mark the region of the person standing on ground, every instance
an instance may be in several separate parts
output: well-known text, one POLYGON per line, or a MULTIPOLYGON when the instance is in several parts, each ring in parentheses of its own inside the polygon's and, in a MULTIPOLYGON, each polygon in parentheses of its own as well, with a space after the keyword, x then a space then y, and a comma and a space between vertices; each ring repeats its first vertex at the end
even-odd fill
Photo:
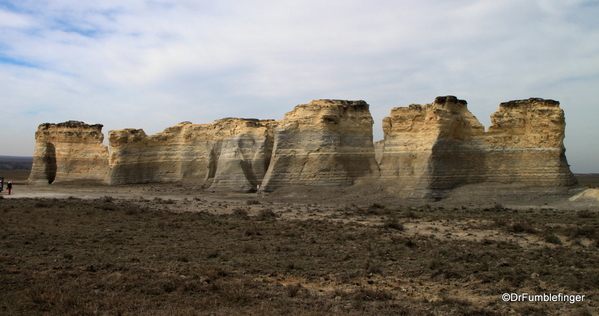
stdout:
POLYGON ((8 195, 10 195, 12 190, 12 183, 10 180, 7 184, 7 189, 8 195))

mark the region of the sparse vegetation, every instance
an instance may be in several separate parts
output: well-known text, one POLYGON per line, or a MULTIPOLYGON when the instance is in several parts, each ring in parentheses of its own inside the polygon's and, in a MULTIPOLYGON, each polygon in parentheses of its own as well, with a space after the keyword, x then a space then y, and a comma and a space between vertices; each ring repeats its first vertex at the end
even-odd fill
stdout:
POLYGON ((275 219, 277 216, 272 209, 261 209, 257 217, 257 220, 262 221, 268 220, 271 219, 275 219))
POLYGON ((588 210, 582 210, 577 212, 577 215, 582 218, 593 218, 597 215, 595 213, 588 210))
POLYGON ((0 313, 6 315, 300 315, 561 315, 565 314, 586 315, 597 306, 595 299, 599 293, 599 254, 595 245, 599 240, 599 218, 575 212, 545 209, 520 211, 501 206, 487 209, 433 206, 416 208, 369 203, 364 206, 331 207, 329 212, 324 205, 273 205, 264 202, 248 203, 244 198, 237 203, 202 200, 137 199, 128 201, 105 196, 94 199, 3 199, 0 205, 0 313), (499 300, 502 293, 546 293, 557 290, 569 294, 587 294, 589 299, 577 304, 506 303, 499 300), (293 219, 280 215, 303 211, 309 219, 293 219), (183 206, 196 207, 196 211, 176 211, 183 206), (215 214, 217 207, 225 211, 215 214))
POLYGON ((246 201, 247 205, 257 205, 261 204, 260 201, 259 201, 255 199, 250 199, 246 201))
POLYGON ((543 237, 545 242, 560 245, 562 244, 561 239, 554 233, 549 232, 545 233, 543 237))
POLYGON ((243 208, 236 208, 233 210, 233 214, 238 217, 240 218, 247 219, 249 218, 248 211, 247 209, 243 208))
POLYGON ((400 223, 396 217, 390 216, 392 217, 389 217, 384 221, 383 226, 385 228, 392 229, 396 230, 401 231, 405 230, 404 225, 400 223))

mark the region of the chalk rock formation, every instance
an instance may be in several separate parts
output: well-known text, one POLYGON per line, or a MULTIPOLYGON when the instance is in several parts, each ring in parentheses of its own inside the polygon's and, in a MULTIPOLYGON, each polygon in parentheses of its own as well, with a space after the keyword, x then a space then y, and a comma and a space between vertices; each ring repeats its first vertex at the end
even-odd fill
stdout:
POLYGON ((479 180, 483 166, 480 153, 472 145, 474 138, 484 133, 484 128, 476 118, 468 111, 466 101, 450 96, 446 97, 437 97, 432 104, 423 105, 413 104, 408 107, 400 107, 391 109, 391 115, 383 120, 384 139, 383 152, 380 164, 382 179, 399 181, 391 187, 396 188, 398 194, 415 197, 425 197, 431 194, 431 189, 442 189, 451 188, 457 184, 479 180))
POLYGON ((227 118, 208 124, 181 123, 154 135, 147 135, 140 128, 109 131, 110 154, 103 144, 102 125, 89 125, 76 121, 40 125, 36 134, 36 145, 30 183, 61 183, 79 181, 111 184, 188 182, 214 190, 248 192, 257 190, 273 191, 281 187, 294 185, 333 186, 347 186, 361 181, 369 185, 380 184, 401 197, 442 199, 459 187, 462 192, 492 195, 497 192, 494 188, 509 187, 510 192, 536 188, 534 192, 556 192, 577 183, 567 164, 563 142, 565 125, 564 114, 557 101, 534 98, 501 103, 498 111, 491 116, 492 124, 487 131, 467 109, 467 102, 452 96, 437 97, 432 104, 393 108, 390 115, 383 120, 384 140, 374 145, 372 139, 372 119, 367 102, 361 101, 319 100, 297 106, 280 121, 227 118))
POLYGON ((249 191, 261 183, 270 159, 272 139, 272 129, 273 121, 262 121, 254 119, 245 119, 227 118, 208 124, 194 124, 184 122, 153 135, 148 136, 141 129, 126 129, 108 132, 111 150, 110 159, 110 184, 189 181, 207 186, 212 185, 213 189, 225 188, 237 191, 249 191))
POLYGON ((245 133, 223 140, 220 148, 214 180, 210 188, 213 189, 226 189, 245 192, 258 190, 259 186, 262 182, 270 162, 273 143, 273 136, 272 132, 274 123, 257 126, 249 132, 245 133))
POLYGON ((487 180, 504 183, 519 182, 528 186, 551 187, 559 187, 568 186, 578 183, 571 172, 565 156, 565 149, 563 143, 565 127, 565 119, 563 110, 559 106, 559 101, 531 98, 526 100, 518 100, 501 103, 498 111, 491 116, 491 125, 483 140, 486 150, 485 165, 487 180))
POLYGON ((383 120, 385 138, 381 147, 380 160, 382 180, 396 180, 398 185, 392 186, 399 195, 420 198, 443 198, 455 187, 466 184, 479 183, 515 183, 526 186, 545 187, 562 187, 577 183, 565 159, 563 143, 565 125, 563 112, 556 101, 539 99, 512 101, 501 104, 499 111, 492 115, 492 125, 487 133, 475 117, 467 110, 466 102, 451 96, 438 97, 432 104, 395 108, 391 110, 391 115, 383 120))
POLYGON ((369 111, 369 105, 363 101, 318 100, 302 105, 296 106, 294 110, 286 114, 284 119, 279 123, 274 132, 274 145, 272 159, 264 180, 262 190, 271 191, 285 185, 350 185, 359 179, 378 177, 379 172, 374 153, 374 146, 372 140, 372 130, 373 120, 369 111))
POLYGON ((45 123, 40 125, 35 135, 36 145, 34 152, 34 160, 28 183, 35 184, 79 182, 105 183, 108 171, 108 150, 103 143, 102 124, 90 125, 77 121, 69 121, 63 123, 55 124, 45 123))

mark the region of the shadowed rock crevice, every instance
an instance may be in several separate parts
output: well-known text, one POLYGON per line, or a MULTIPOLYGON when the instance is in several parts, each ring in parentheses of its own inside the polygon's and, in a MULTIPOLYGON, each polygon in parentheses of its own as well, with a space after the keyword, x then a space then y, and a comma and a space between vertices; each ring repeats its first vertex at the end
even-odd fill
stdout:
POLYGON ((45 169, 45 175, 49 185, 55 181, 57 168, 56 159, 56 150, 54 145, 50 143, 47 143, 45 153, 42 159, 45 169))

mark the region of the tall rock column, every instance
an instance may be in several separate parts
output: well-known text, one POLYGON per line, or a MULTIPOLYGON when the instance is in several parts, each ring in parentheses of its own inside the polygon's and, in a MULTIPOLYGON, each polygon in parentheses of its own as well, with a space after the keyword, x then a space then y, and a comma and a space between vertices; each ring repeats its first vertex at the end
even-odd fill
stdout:
POLYGON ((32 169, 29 179, 29 183, 38 184, 80 182, 91 183, 106 183, 108 171, 108 149, 103 143, 104 136, 101 132, 103 124, 90 125, 77 121, 68 121, 63 123, 54 124, 46 123, 40 125, 35 135, 36 144, 32 169))
POLYGON ((363 101, 323 100, 317 100, 306 104, 296 106, 294 110, 286 114, 284 118, 275 129, 273 153, 269 168, 266 174, 262 188, 265 191, 272 191, 282 186, 289 185, 350 185, 359 179, 378 177, 379 172, 374 153, 374 146, 372 140, 372 129, 373 121, 369 111, 369 105, 363 101))
POLYGON ((517 100, 501 103, 498 110, 491 117, 491 125, 483 140, 487 150, 486 165, 487 181, 502 183, 519 183, 526 186, 545 187, 561 187, 575 185, 577 181, 570 170, 567 162, 563 140, 565 136, 565 119, 563 110, 559 106, 559 101, 536 98, 532 98, 524 100, 517 100))
POLYGON ((484 166, 484 156, 476 146, 476 137, 484 133, 484 128, 476 118, 468 111, 466 101, 460 100, 453 96, 436 97, 434 103, 423 105, 413 104, 408 107, 401 107, 393 108, 389 117, 383 119, 384 140, 379 147, 382 152, 380 161, 381 175, 382 180, 388 180, 390 189, 401 196, 422 198, 427 197, 434 197, 457 185, 481 180, 481 173, 484 166))
POLYGON ((452 96, 436 97, 432 104, 393 108, 390 116, 382 120, 386 139, 378 145, 382 180, 387 180, 391 190, 405 197, 441 199, 450 194, 450 190, 463 185, 476 184, 476 189, 469 192, 481 195, 491 195, 502 191, 513 195, 516 188, 536 188, 538 192, 555 192, 576 184, 576 180, 570 170, 566 158, 563 144, 565 124, 564 114, 557 101, 534 98, 501 103, 499 110, 491 116, 492 124, 486 133, 479 121, 466 109, 466 102, 452 96))

